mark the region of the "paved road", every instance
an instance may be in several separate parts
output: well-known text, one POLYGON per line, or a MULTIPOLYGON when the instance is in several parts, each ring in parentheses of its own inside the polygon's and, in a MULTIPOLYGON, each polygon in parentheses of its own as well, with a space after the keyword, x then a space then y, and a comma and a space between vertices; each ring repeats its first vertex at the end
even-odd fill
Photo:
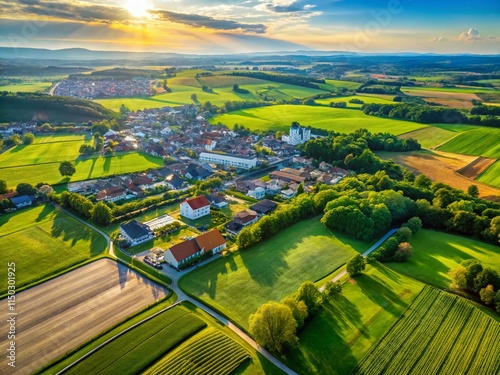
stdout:
POLYGON ((56 89, 60 84, 60 82, 56 83, 49 91, 49 95, 54 95, 54 92, 56 89))
MULTIPOLYGON (((384 242, 398 230, 396 229, 392 229, 387 233, 373 245, 366 251, 361 255, 365 257, 375 250, 384 242)), ((342 271, 330 280, 332 282, 336 282, 348 273, 345 269, 342 271)), ((325 287, 325 286, 323 286, 318 290, 323 291, 325 287)))
MULTIPOLYGON (((251 338, 229 320, 214 311, 207 306, 188 296, 178 287, 177 283, 180 277, 196 268, 194 267, 180 272, 173 270, 166 275, 172 278, 172 282, 170 288, 177 294, 179 302, 184 301, 189 301, 216 319, 220 321, 244 340, 268 360, 287 374, 292 375, 299 375, 273 356, 259 345, 251 338)), ((113 242, 110 239, 108 235, 93 225, 83 220, 69 212, 57 204, 56 208, 63 211, 81 223, 91 228, 105 237, 108 242, 110 256, 116 259, 117 258, 114 252, 113 242)), ((199 264, 198 266, 204 265, 220 256, 221 255, 216 255, 199 264)), ((169 267, 164 267, 166 272, 169 267)))

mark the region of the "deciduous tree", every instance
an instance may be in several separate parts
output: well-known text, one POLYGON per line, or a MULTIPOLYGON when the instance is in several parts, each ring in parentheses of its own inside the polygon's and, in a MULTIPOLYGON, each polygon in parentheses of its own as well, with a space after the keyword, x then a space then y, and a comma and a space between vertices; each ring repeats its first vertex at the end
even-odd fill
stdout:
POLYGON ((62 176, 72 176, 76 171, 76 169, 72 162, 68 161, 65 161, 61 162, 59 167, 59 171, 62 176))
POLYGON ((18 195, 32 195, 36 194, 36 190, 37 191, 35 187, 28 183, 19 183, 16 188, 16 193, 17 191, 18 195))
POLYGON ((365 269, 366 265, 365 260, 361 254, 357 254, 348 261, 347 264, 346 269, 348 274, 352 277, 361 274, 364 269, 365 269))
POLYGON ((293 346, 297 342, 297 338, 295 334, 297 328, 297 324, 289 307, 283 304, 274 302, 270 302, 261 306, 256 313, 250 316, 249 321, 249 330, 251 334, 261 346, 277 353, 283 353, 287 347, 293 346))
POLYGON ((314 315, 320 310, 322 303, 322 296, 320 292, 316 286, 311 281, 307 281, 302 283, 298 290, 297 295, 297 300, 304 302, 307 307, 307 312, 308 310, 309 315, 314 315))
POLYGON ((486 288, 482 288, 479 292, 481 301, 485 303, 486 305, 490 305, 494 302, 495 296, 495 292, 493 286, 490 284, 485 287, 486 288))
POLYGON ((112 212, 110 208, 105 204, 103 202, 99 202, 93 207, 92 211, 91 216, 94 221, 99 224, 105 226, 109 225, 112 219, 112 212))
POLYGON ((33 143, 35 138, 33 133, 27 133, 23 135, 22 139, 22 143, 25 145, 29 145, 33 143))
POLYGON ((4 194, 7 193, 8 189, 7 191, 7 182, 4 180, 0 180, 0 194, 4 194))

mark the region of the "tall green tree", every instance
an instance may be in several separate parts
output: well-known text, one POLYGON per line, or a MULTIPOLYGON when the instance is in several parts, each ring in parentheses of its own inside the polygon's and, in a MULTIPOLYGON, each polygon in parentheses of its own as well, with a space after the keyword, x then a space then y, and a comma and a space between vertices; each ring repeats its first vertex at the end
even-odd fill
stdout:
POLYGON ((304 324, 305 319, 308 317, 308 312, 306 304, 304 302, 291 297, 286 297, 281 303, 289 307, 292 312, 292 314, 297 323, 297 328, 300 329, 304 324))
POLYGON ((32 133, 27 133, 23 135, 22 139, 22 143, 25 145, 29 145, 33 143, 35 138, 34 134, 32 133))
POLYGON ((361 274, 364 269, 365 269, 366 265, 365 260, 361 254, 357 254, 348 261, 347 264, 346 269, 348 274, 352 277, 361 274))
POLYGON ((251 334, 261 346, 276 353, 283 353, 285 349, 296 344, 297 338, 295 333, 297 328, 297 323, 294 318, 292 312, 288 306, 274 302, 268 302, 260 307, 255 314, 251 315, 249 319, 249 330, 251 334))
POLYGON ((98 202, 93 208, 92 211, 91 216, 94 221, 99 224, 105 226, 109 225, 113 217, 112 215, 112 211, 107 205, 102 202, 98 202))
POLYGON ((28 183, 19 183, 16 188, 16 193, 17 191, 18 195, 32 195, 36 194, 37 191, 35 187, 28 183))
POLYGON ((62 176, 72 176, 76 171, 76 169, 72 162, 68 161, 65 161, 61 162, 59 167, 59 171, 62 176))
POLYGON ((307 307, 307 310, 310 316, 314 315, 320 310, 322 303, 322 297, 321 293, 315 285, 311 281, 307 281, 302 283, 298 290, 297 295, 297 300, 304 302, 307 307))
POLYGON ((0 180, 0 194, 4 194, 7 193, 8 189, 7 188, 7 182, 4 180, 0 180))
POLYGON ((477 186, 473 184, 469 186, 467 192, 469 195, 475 198, 478 198, 479 196, 479 190, 477 186))

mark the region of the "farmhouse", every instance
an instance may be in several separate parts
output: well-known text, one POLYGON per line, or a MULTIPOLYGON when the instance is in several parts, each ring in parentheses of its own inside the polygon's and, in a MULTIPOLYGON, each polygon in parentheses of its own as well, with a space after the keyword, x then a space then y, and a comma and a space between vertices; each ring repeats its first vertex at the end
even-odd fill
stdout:
POLYGON ((213 194, 215 195, 207 195, 207 199, 213 207, 220 208, 226 207, 228 204, 228 203, 224 197, 223 195, 213 194))
POLYGON ((210 214, 210 203, 204 195, 186 200, 180 204, 180 214, 185 217, 189 219, 194 220, 199 218, 210 214))
POLYGON ((164 252, 164 258, 165 262, 177 268, 202 255, 208 253, 213 253, 211 254, 220 253, 226 246, 226 241, 217 228, 197 236, 196 238, 187 240, 172 246, 164 252))
POLYGON ((133 220, 129 222, 120 226, 120 233, 123 238, 133 246, 144 242, 154 238, 154 234, 152 230, 146 225, 137 221, 138 220, 133 220))
POLYGON ((257 166, 257 158, 253 158, 240 156, 235 156, 224 154, 218 154, 201 152, 200 155, 200 160, 205 161, 209 163, 219 164, 238 168, 245 169, 249 169, 253 168, 257 166))
POLYGON ((246 209, 235 214, 230 222, 226 224, 226 230, 230 233, 237 236, 239 232, 245 227, 249 225, 258 221, 258 217, 257 212, 250 209, 246 209))
POLYGON ((99 201, 104 200, 110 202, 114 202, 126 198, 126 189, 120 186, 118 186, 99 191, 96 195, 96 200, 99 201))
POLYGON ((295 175, 295 174, 288 173, 281 171, 275 171, 269 174, 269 176, 273 179, 278 179, 282 180, 286 182, 295 182, 299 184, 300 183, 305 181, 305 177, 295 175))
POLYGON ((270 200, 266 199, 261 201, 260 201, 251 206, 250 205, 250 209, 256 212, 260 216, 272 213, 278 206, 278 204, 270 200))
POLYGON ((20 208, 32 205, 35 199, 33 197, 25 195, 16 197, 10 199, 13 205, 14 204, 16 207, 16 208, 20 208))

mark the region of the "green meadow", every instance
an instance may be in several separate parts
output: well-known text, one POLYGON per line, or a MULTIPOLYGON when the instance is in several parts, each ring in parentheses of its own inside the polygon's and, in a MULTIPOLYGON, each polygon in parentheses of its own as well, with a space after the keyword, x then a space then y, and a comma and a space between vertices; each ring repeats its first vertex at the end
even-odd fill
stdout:
POLYGON ((447 274, 449 270, 459 265, 463 260, 470 259, 476 259, 483 263, 484 267, 490 267, 500 272, 500 247, 474 240, 469 238, 451 234, 423 229, 409 240, 413 248, 413 254, 406 263, 388 263, 387 265, 399 273, 415 278, 422 281, 445 289, 449 287, 450 279, 447 274))
POLYGON ((327 300, 319 314, 313 318, 299 334, 299 343, 286 358, 285 362, 299 374, 317 374, 348 375, 374 344, 378 342, 403 313, 421 291, 424 285, 416 280, 399 274, 379 263, 367 266, 363 274, 345 282, 341 297, 327 300))
POLYGON ((500 161, 497 161, 485 171, 477 178, 478 181, 500 188, 500 161))
POLYGON ((0 91, 21 92, 28 92, 32 93, 37 92, 42 92, 46 91, 52 86, 52 82, 27 82, 25 83, 21 83, 5 85, 0 85, 0 91))
MULTIPOLYGON (((77 181, 104 177, 109 175, 122 174, 142 171, 152 168, 157 168, 163 166, 163 159, 141 153, 133 152, 134 153, 118 154, 104 157, 102 156, 72 160, 75 164, 76 172, 69 180, 61 176, 59 172, 59 162, 48 162, 41 164, 37 164, 14 166, 0 168, 0 172, 2 179, 6 180, 9 187, 14 188, 20 183, 23 182, 34 184, 41 182, 52 184, 62 183, 70 181, 77 181)), ((29 147, 22 151, 29 152, 29 147)), ((0 156, 0 164, 2 160, 0 156)))
POLYGON ((341 102, 346 102, 347 108, 359 109, 365 104, 370 104, 374 103, 381 104, 398 104, 393 101, 391 96, 386 97, 382 97, 363 95, 355 95, 351 96, 320 99, 316 100, 316 103, 329 106, 333 101, 334 103, 341 102), (363 104, 351 103, 348 101, 352 99, 356 99, 360 100, 364 102, 363 104))
POLYGON ((176 106, 188 104, 201 104, 208 101, 216 105, 223 105, 228 101, 237 101, 288 100, 296 98, 303 98, 326 92, 322 90, 245 77, 217 75, 213 76, 196 78, 187 74, 170 79, 167 82, 172 92, 159 94, 151 97, 100 99, 95 101, 110 109, 118 111, 122 104, 134 111, 149 108, 159 108, 165 106, 176 106), (248 90, 249 94, 241 94, 233 91, 233 84, 239 84, 240 88, 248 90), (212 88, 213 92, 205 92, 201 90, 202 84, 212 88), (194 93, 197 97, 196 103, 191 97, 194 93))
MULTIPOLYGON (((49 205, 41 205, 1 216, 0 221, 1 232, 0 237, 0 259, 3 263, 16 262, 16 284, 18 288, 31 284, 92 258, 102 255, 107 247, 106 241, 101 235, 82 225, 66 214, 49 205)), ((0 295, 6 292, 7 283, 2 281, 0 291, 0 295)))
POLYGON ((475 128, 459 135, 443 145, 438 149, 441 151, 471 155, 481 156, 493 158, 500 158, 500 129, 488 127, 475 127, 475 128))
POLYGON ((449 141, 461 133, 478 128, 477 126, 465 125, 436 124, 432 124, 434 125, 403 134, 399 137, 404 139, 411 138, 418 140, 422 147, 427 148, 435 148, 449 141))
POLYGON ((248 317, 255 312, 260 305, 271 300, 278 301, 297 290, 301 283, 307 280, 316 281, 331 273, 344 264, 347 260, 358 252, 364 252, 369 245, 332 233, 323 227, 317 217, 303 221, 288 228, 273 237, 250 248, 212 262, 209 267, 202 267, 189 273, 179 281, 182 289, 221 311, 241 326, 248 328, 248 317))
POLYGON ((427 127, 427 125, 406 121, 390 119, 384 119, 366 115, 362 112, 357 110, 347 109, 329 108, 321 106, 283 105, 262 107, 235 111, 214 117, 211 121, 214 124, 221 123, 231 128, 236 124, 242 125, 252 130, 279 130, 287 132, 292 122, 296 121, 305 126, 309 126, 331 130, 343 133, 349 133, 361 128, 365 128, 372 132, 388 132, 396 135, 427 127))

